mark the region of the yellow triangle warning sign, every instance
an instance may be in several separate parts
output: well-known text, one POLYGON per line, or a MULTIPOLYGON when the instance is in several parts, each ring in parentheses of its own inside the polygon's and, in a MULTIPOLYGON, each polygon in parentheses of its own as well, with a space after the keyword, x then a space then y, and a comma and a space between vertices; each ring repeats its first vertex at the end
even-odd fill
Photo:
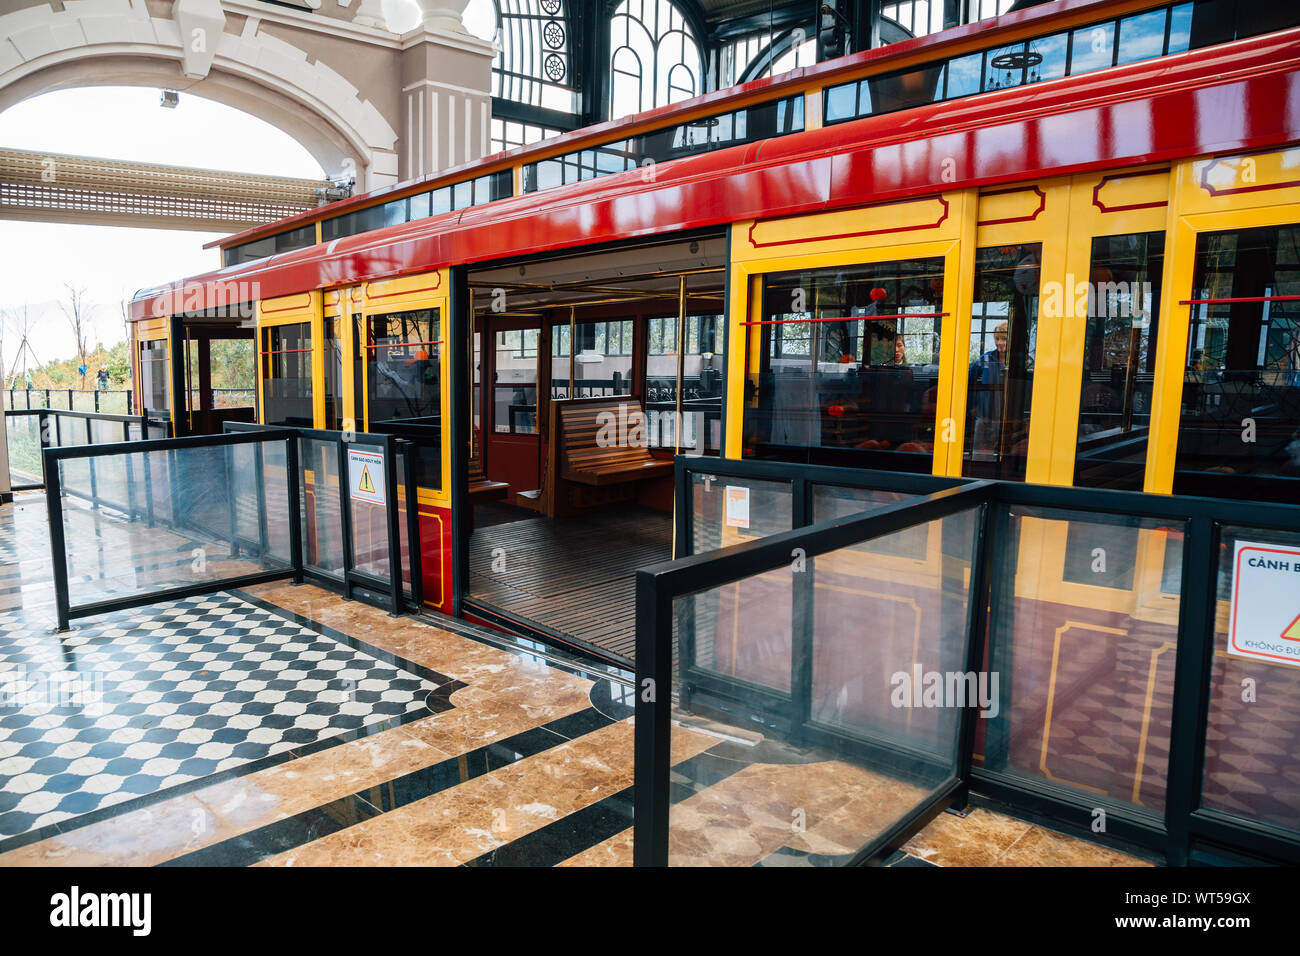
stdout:
POLYGON ((1298 615, 1283 631, 1281 636, 1285 639, 1296 641, 1300 641, 1300 615, 1298 615))
POLYGON ((369 474, 368 467, 363 466, 361 477, 359 483, 358 491, 374 494, 375 490, 373 483, 369 474))

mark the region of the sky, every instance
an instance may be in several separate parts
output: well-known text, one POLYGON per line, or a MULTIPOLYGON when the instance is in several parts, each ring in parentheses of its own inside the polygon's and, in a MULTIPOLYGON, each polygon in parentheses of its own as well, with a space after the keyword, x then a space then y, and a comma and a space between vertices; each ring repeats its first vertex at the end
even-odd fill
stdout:
MULTIPOLYGON (((287 135, 257 118, 184 92, 176 109, 161 108, 157 89, 102 87, 59 91, 26 100, 0 114, 0 147, 309 178, 324 178, 323 170, 307 151, 287 135), (224 131, 220 138, 210 135, 215 128, 224 131)), ((222 234, 166 230, 0 220, 0 312, 26 307, 35 324, 30 344, 39 362, 75 355, 75 340, 59 304, 67 299, 65 282, 85 287, 92 311, 92 339, 110 345, 125 338, 121 303, 138 289, 209 270, 219 265, 219 252, 201 247, 222 234)), ((18 346, 12 322, 6 322, 3 348, 6 377, 12 369, 18 346)))
MULTIPOLYGON (((182 91, 176 109, 161 108, 158 89, 92 86, 50 93, 21 102, 0 114, 0 147, 294 177, 325 178, 320 165, 288 135, 252 116, 182 91)), ((222 234, 166 230, 0 220, 0 316, 26 305, 34 326, 30 344, 39 362, 69 358, 76 353, 75 339, 59 304, 67 299, 65 282, 85 286, 92 313, 92 341, 110 345, 126 338, 121 303, 137 290, 217 268, 220 251, 201 247, 222 234)), ((420 16, 414 0, 383 0, 389 28, 398 34, 414 26, 420 16)), ((472 0, 464 19, 469 32, 490 38, 496 26, 490 0, 472 0)), ((11 322, 4 321, 0 353, 6 378, 13 367, 18 345, 11 322)))

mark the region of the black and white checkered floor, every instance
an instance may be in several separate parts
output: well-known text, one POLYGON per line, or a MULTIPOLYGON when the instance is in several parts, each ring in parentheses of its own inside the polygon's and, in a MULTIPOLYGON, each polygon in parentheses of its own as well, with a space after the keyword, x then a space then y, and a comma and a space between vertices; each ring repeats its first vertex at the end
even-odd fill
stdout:
POLYGON ((0 840, 311 745, 376 724, 390 725, 430 713, 427 700, 440 683, 380 658, 338 636, 326 635, 227 592, 93 618, 66 635, 53 634, 47 626, 25 622, 21 611, 0 612, 0 840))

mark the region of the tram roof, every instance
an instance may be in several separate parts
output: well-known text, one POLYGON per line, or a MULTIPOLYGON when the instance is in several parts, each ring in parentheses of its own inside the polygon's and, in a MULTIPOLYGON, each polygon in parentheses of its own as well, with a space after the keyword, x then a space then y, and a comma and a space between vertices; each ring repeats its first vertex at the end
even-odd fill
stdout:
POLYGON ((493 261, 589 245, 933 195, 952 191, 1106 168, 1137 166, 1209 154, 1274 147, 1300 141, 1300 101, 1290 94, 1288 74, 1300 73, 1300 27, 1166 57, 858 120, 660 163, 647 178, 635 170, 521 195, 363 233, 221 269, 137 294, 131 309, 135 320, 244 302, 254 282, 260 299, 432 270, 448 265, 493 261), (954 160, 947 179, 944 159, 954 160))

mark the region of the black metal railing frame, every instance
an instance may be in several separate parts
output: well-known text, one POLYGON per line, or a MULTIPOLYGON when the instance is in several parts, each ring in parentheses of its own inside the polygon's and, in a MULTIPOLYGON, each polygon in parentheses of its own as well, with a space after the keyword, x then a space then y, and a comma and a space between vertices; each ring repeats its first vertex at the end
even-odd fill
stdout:
MULTIPOLYGON (((343 573, 341 577, 304 562, 303 575, 320 582, 342 587, 345 599, 352 600, 356 588, 387 595, 391 614, 397 615, 403 612, 406 589, 402 571, 400 517, 397 496, 397 459, 400 454, 404 461, 403 486, 406 498, 406 523, 410 576, 410 606, 417 611, 423 608, 422 558, 419 529, 418 485, 413 442, 388 433, 360 433, 301 428, 279 428, 249 423, 228 422, 223 424, 227 433, 257 433, 271 430, 291 432, 296 435, 300 473, 295 478, 301 489, 306 460, 301 453, 300 442, 307 441, 335 444, 337 453, 339 508, 343 554, 343 573), (385 507, 390 577, 387 581, 357 569, 353 545, 352 520, 349 491, 348 450, 351 445, 383 448, 384 457, 385 507)), ((325 486, 318 478, 314 489, 318 497, 325 486)))
MULTIPOLYGON (((45 448, 42 452, 58 630, 67 631, 70 620, 223 590, 248 586, 291 577, 297 584, 303 580, 298 484, 296 433, 281 429, 246 435, 235 434, 129 441, 119 443, 45 448), (59 464, 66 461, 154 453, 173 453, 186 449, 272 443, 285 442, 287 499, 290 545, 289 567, 265 570, 229 578, 195 583, 74 606, 70 602, 68 565, 64 527, 64 489, 59 464)), ((175 507, 175 487, 170 489, 172 527, 179 527, 181 523, 175 507)), ((148 516, 151 524, 155 522, 151 492, 146 490, 148 516)), ((230 532, 232 551, 238 548, 232 516, 230 532)), ((135 503, 127 502, 127 514, 136 516, 135 503)), ((266 502, 260 502, 261 522, 265 524, 266 502)), ((144 473, 147 477, 152 471, 146 457, 144 473)), ((99 504, 120 508, 118 503, 100 501, 99 504)))
MULTIPOLYGON (((979 671, 988 645, 991 669, 1003 669, 1002 648, 987 637, 987 625, 1005 612, 1014 580, 993 580, 994 561, 1008 545, 1010 516, 1014 508, 1037 508, 1102 516, 1180 522, 1184 530, 1170 746, 1164 813, 1157 814, 1117 802, 1106 805, 1108 835, 1163 851, 1171 865, 1188 864, 1193 846, 1215 846, 1260 859, 1300 863, 1300 835, 1269 824, 1200 807, 1214 644, 1220 538, 1224 526, 1242 526, 1266 532, 1300 533, 1300 506, 1149 494, 1138 492, 983 481, 744 460, 676 458, 677 559, 637 571, 637 687, 634 863, 663 866, 668 860, 669 750, 673 672, 672 647, 675 600, 790 565, 792 549, 801 547, 809 560, 809 573, 796 586, 792 621, 793 657, 811 647, 811 622, 806 607, 814 580, 816 555, 882 538, 979 504, 971 570, 967 650, 968 670, 979 671), (794 529, 700 555, 690 555, 691 473, 792 483, 794 529), (819 484, 924 495, 853 516, 809 525, 810 486, 819 484)), ((855 858, 860 862, 879 857, 971 788, 1027 810, 1087 825, 1100 801, 1096 795, 973 765, 974 725, 969 709, 962 720, 958 784, 942 787, 913 814, 870 842, 855 858)), ((1010 719, 1011 675, 1000 683, 999 720, 1010 719)), ((689 635, 682 633, 679 660, 688 663, 689 635)), ((802 680, 799 661, 792 662, 793 680, 802 680)), ((797 713, 785 725, 797 729, 797 713)))
POLYGON ((95 389, 84 389, 40 388, 22 389, 10 388, 7 409, 15 410, 14 397, 23 392, 25 404, 24 410, 34 410, 31 405, 31 393, 43 394, 44 402, 43 408, 49 410, 74 410, 75 395, 94 395, 94 414, 101 414, 101 401, 103 396, 121 395, 125 396, 126 415, 133 415, 134 393, 128 389, 101 390, 95 389), (50 402, 51 393, 67 394, 69 404, 67 409, 52 409, 50 402))

